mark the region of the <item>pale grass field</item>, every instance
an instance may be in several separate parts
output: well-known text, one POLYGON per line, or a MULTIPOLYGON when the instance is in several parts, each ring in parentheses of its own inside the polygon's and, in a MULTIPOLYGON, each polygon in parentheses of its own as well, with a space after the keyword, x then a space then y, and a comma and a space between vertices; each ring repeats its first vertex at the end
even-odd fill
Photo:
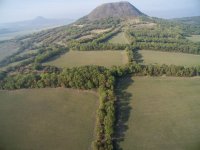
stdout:
POLYGON ((97 65, 101 66, 110 67, 114 65, 117 66, 123 65, 127 63, 128 61, 127 55, 126 51, 122 50, 117 51, 111 50, 106 50, 104 51, 70 51, 67 53, 52 61, 45 63, 46 65, 50 65, 60 67, 73 67, 89 65, 97 65))
POLYGON ((121 96, 120 103, 121 119, 123 123, 118 130, 118 132, 123 129, 125 129, 124 135, 124 140, 119 143, 120 147, 124 150, 199 150, 200 148, 200 87, 200 77, 192 78, 185 78, 163 77, 134 77, 132 78, 127 78, 120 81, 119 90, 121 90, 120 94, 124 94, 121 96))
POLYGON ((129 44, 129 42, 127 38, 125 37, 125 33, 123 32, 121 32, 111 38, 108 42, 110 43, 117 44, 129 44))
POLYGON ((58 88, 56 89, 28 89, 12 91, 0 91, 0 149, 3 150, 90 150, 94 136, 94 131, 96 116, 96 110, 98 107, 98 97, 95 92, 85 91, 72 90, 68 89, 58 88))
POLYGON ((200 65, 200 55, 188 54, 182 53, 164 52, 148 50, 140 50, 139 53, 141 54, 142 58, 144 64, 161 64, 172 65, 170 64, 176 65, 180 65, 189 67, 190 66, 196 66, 200 65))

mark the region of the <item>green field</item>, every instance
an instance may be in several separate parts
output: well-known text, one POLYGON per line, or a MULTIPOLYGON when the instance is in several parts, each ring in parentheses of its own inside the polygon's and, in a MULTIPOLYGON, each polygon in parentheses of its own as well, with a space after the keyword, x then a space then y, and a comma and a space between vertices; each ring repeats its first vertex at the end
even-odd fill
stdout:
POLYGON ((16 43, 12 42, 1 42, 0 45, 0 61, 6 57, 16 52, 17 52, 18 48, 18 45, 16 43))
POLYGON ((44 64, 60 67, 74 67, 88 65, 96 65, 110 67, 114 65, 118 66, 121 65, 126 64, 128 61, 126 51, 119 51, 108 50, 104 51, 71 51, 61 56, 53 61, 51 61, 44 64))
POLYGON ((129 44, 129 42, 127 38, 125 37, 125 33, 123 32, 121 32, 111 38, 108 42, 110 43, 117 44, 129 44))
POLYGON ((200 35, 192 35, 191 37, 188 37, 186 38, 194 42, 200 42, 200 35))
POLYGON ((144 64, 163 64, 170 65, 172 64, 177 65, 181 65, 189 67, 190 66, 196 66, 200 65, 200 55, 188 54, 181 53, 165 52, 156 51, 146 50, 140 50, 139 53, 142 57, 140 58, 142 59, 144 64))
POLYGON ((200 148, 200 104, 200 78, 184 78, 162 77, 155 78, 151 77, 135 77, 131 79, 129 78, 120 81, 120 86, 119 90, 121 90, 119 97, 120 101, 119 102, 118 111, 120 111, 119 116, 120 123, 117 130, 118 132, 118 138, 122 140, 119 144, 123 150, 199 150, 200 148))
POLYGON ((0 91, 0 149, 3 150, 90 150, 93 139, 96 113, 96 110, 98 106, 98 97, 95 92, 73 90, 67 89, 58 88, 56 89, 39 89, 27 90, 5 91, 0 91))

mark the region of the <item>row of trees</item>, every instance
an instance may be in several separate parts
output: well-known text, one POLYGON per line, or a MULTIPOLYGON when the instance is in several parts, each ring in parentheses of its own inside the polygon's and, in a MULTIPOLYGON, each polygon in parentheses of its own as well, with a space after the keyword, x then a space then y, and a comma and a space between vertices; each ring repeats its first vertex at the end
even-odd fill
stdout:
POLYGON ((200 66, 194 67, 188 67, 172 65, 164 65, 166 64, 160 65, 144 65, 138 64, 139 59, 140 59, 138 55, 137 47, 126 47, 126 50, 128 58, 129 63, 127 65, 123 66, 114 66, 111 70, 112 74, 116 77, 120 77, 125 76, 128 74, 130 74, 140 76, 160 76, 164 75, 169 76, 188 77, 196 76, 200 76, 200 66))
POLYGON ((87 66, 85 67, 81 67, 69 69, 60 70, 53 68, 46 67, 41 71, 39 71, 43 73, 35 72, 37 73, 30 72, 32 73, 22 74, 10 75, 6 77, 2 82, 1 80, 1 89, 11 89, 30 88, 34 88, 55 87, 65 87, 69 88, 88 89, 97 88, 100 84, 105 83, 104 78, 106 70, 104 67, 87 66))
POLYGON ((200 44, 196 43, 194 43, 184 38, 183 33, 178 29, 175 27, 167 29, 165 28, 167 27, 158 27, 155 29, 133 29, 126 31, 126 36, 129 40, 131 44, 136 46, 141 49, 149 49, 163 51, 183 52, 186 53, 200 54, 200 44))
POLYGON ((16 55, 12 57, 7 58, 1 65, 0 63, 0 67, 2 67, 12 63, 24 60, 28 59, 32 57, 34 57, 38 54, 36 53, 27 53, 29 54, 20 55, 16 55))
POLYGON ((113 88, 114 82, 114 77, 110 76, 108 79, 108 83, 107 85, 103 84, 99 87, 99 95, 100 103, 98 111, 98 115, 96 127, 96 132, 97 136, 95 141, 94 144, 94 150, 113 150, 113 136, 114 132, 115 114, 115 101, 114 86, 113 88))
POLYGON ((164 75, 169 76, 186 77, 199 76, 200 74, 200 66, 198 67, 187 67, 171 65, 143 65, 132 63, 131 64, 123 66, 116 66, 111 69, 111 73, 112 72, 114 76, 119 77, 126 76, 124 75, 130 74, 138 76, 162 76, 164 75))
MULTIPOLYGON (((78 40, 77 39, 75 40, 71 40, 69 43, 70 46, 71 44, 72 49, 75 45, 77 48, 82 47, 86 45, 90 45, 91 47, 91 44, 94 48, 94 46, 98 47, 96 45, 100 44, 101 48, 103 44, 107 45, 109 44, 105 43, 106 41, 118 33, 119 33, 120 29, 120 28, 115 29, 113 28, 109 30, 110 31, 105 32, 102 34, 97 35, 91 38, 87 38, 78 40)), ((90 34, 92 33, 87 33, 90 34)))
POLYGON ((181 39, 185 38, 179 33, 180 32, 174 29, 174 28, 170 30, 165 28, 161 28, 157 27, 156 29, 152 29, 144 28, 135 30, 137 29, 132 29, 128 31, 131 32, 132 36, 139 37, 144 37, 159 38, 170 38, 181 39))
MULTIPOLYGON (((16 42, 18 41, 13 41, 16 45, 20 45, 17 51, 18 52, 16 52, 9 56, 4 58, 4 59, 0 61, 0 67, 4 66, 10 63, 11 62, 15 62, 15 60, 14 61, 10 59, 16 59, 16 58, 15 57, 20 54, 24 52, 26 49, 31 48, 32 48, 30 41, 24 41, 16 42)), ((20 59, 21 58, 17 58, 19 61, 20 59)))
POLYGON ((58 46, 57 44, 57 46, 45 48, 46 49, 41 51, 43 51, 43 53, 35 57, 35 63, 41 63, 46 61, 50 59, 51 58, 66 52, 69 50, 68 48, 63 46, 58 46))
POLYGON ((164 43, 148 42, 137 42, 136 45, 138 48, 143 49, 156 50, 160 51, 177 52, 187 53, 196 54, 200 54, 200 45, 195 44, 191 43, 186 44, 172 43, 164 43))
POLYGON ((72 43, 69 45, 70 49, 74 50, 85 51, 100 50, 122 50, 126 48, 128 46, 124 44, 120 44, 104 43, 99 43, 93 42, 78 44, 80 43, 73 42, 75 43, 72 43))
POLYGON ((116 78, 124 76, 130 74, 144 76, 144 75, 155 76, 167 75, 168 76, 188 76, 200 75, 200 67, 192 68, 186 68, 178 66, 171 65, 171 66, 164 65, 160 66, 148 65, 146 66, 133 63, 134 57, 134 51, 127 48, 126 50, 130 57, 129 61, 130 63, 125 66, 118 67, 114 67, 109 70, 103 67, 91 66, 80 67, 69 69, 64 69, 64 70, 53 67, 47 67, 46 70, 43 67, 41 72, 30 73, 26 74, 18 74, 6 76, 3 72, 0 73, 0 77, 2 80, 0 82, 0 89, 4 90, 6 89, 8 90, 26 88, 34 88, 57 87, 63 87, 81 89, 89 89, 98 88, 100 101, 98 112, 97 122, 96 127, 96 138, 94 142, 94 150, 113 150, 113 139, 115 116, 115 95, 114 90, 116 78))
MULTIPOLYGON (((45 67, 42 66, 41 63, 48 60, 53 57, 62 53, 68 51, 68 48, 61 46, 56 45, 56 46, 41 47, 38 51, 40 55, 32 57, 25 61, 24 65, 30 64, 32 63, 33 70, 28 73, 9 75, 6 76, 6 72, 0 72, 0 89, 4 90, 6 89, 8 90, 26 88, 34 88, 57 87, 62 87, 80 89, 98 89, 99 95, 100 103, 97 115, 96 134, 96 138, 94 142, 94 150, 113 150, 113 138, 115 118, 115 95, 114 90, 116 78, 125 76, 130 74, 134 75, 145 76, 160 76, 164 75, 169 76, 173 76, 188 77, 193 76, 200 75, 200 67, 191 67, 187 68, 182 66, 169 65, 171 66, 163 65, 143 65, 137 64, 136 58, 137 52, 135 46, 115 44, 102 43, 112 36, 117 33, 109 32, 100 37, 92 42, 84 43, 76 42, 72 40, 69 45, 70 48, 76 50, 105 50, 109 49, 118 50, 126 49, 129 61, 128 65, 122 66, 114 67, 109 70, 103 67, 93 66, 78 67, 70 69, 61 69, 54 67, 49 66, 45 67)), ((183 40, 181 36, 177 36, 177 34, 172 34, 167 32, 167 34, 159 34, 159 32, 155 32, 149 37, 145 35, 138 35, 140 39, 139 40, 130 34, 132 43, 133 44, 139 47, 145 47, 144 42, 153 44, 162 45, 157 49, 163 48, 164 43, 169 44, 177 44, 179 40, 183 40), (151 41, 149 40, 151 36, 156 37, 151 41), (176 42, 172 42, 173 38, 176 42), (157 38, 161 39, 163 40, 157 40, 157 38), (169 38, 169 41, 166 39, 169 38)), ((81 34, 76 32, 75 27, 70 28, 71 36, 78 36, 81 34)), ((43 36, 49 36, 48 42, 53 41, 55 37, 51 39, 50 35, 53 33, 49 34, 43 36)), ((83 30, 80 28, 81 32, 83 30)), ((66 34, 64 32, 63 36, 66 34)), ((151 45, 146 45, 149 47, 151 45)), ((169 47, 165 49, 166 51, 169 47)))
POLYGON ((187 67, 171 65, 142 65, 130 62, 130 63, 124 66, 116 66, 111 68, 110 71, 111 74, 109 74, 109 70, 102 67, 97 67, 91 66, 74 68, 70 69, 64 69, 63 71, 55 67, 45 67, 41 74, 34 73, 26 74, 20 74, 12 76, 12 75, 5 77, 5 72, 0 72, 0 76, 5 78, 1 83, 1 89, 10 89, 27 88, 31 88, 58 87, 76 88, 83 89, 89 89, 96 88, 105 83, 105 71, 108 78, 112 74, 113 76, 118 77, 124 76, 128 74, 143 76, 163 76, 161 75, 172 76, 184 77, 199 76, 200 74, 200 67, 187 67), (30 84, 27 84, 26 79, 31 79, 30 84))
POLYGON ((81 37, 82 36, 86 36, 84 35, 90 34, 91 31, 97 29, 106 29, 116 27, 119 25, 120 21, 119 19, 111 18, 99 20, 91 21, 88 20, 83 18, 84 19, 81 19, 74 24, 71 24, 66 26, 58 27, 53 29, 49 29, 44 31, 27 36, 22 37, 24 38, 19 38, 19 41, 24 40, 26 40, 30 42, 32 46, 36 44, 37 45, 42 43, 44 45, 48 46, 52 44, 60 43, 67 43, 71 41, 81 37))
POLYGON ((20 54, 10 57, 8 57, 6 61, 3 62, 5 63, 1 65, 4 66, 5 66, 11 63, 14 63, 20 61, 20 62, 15 65, 11 66, 6 68, 5 72, 9 73, 10 72, 23 72, 20 70, 24 70, 24 68, 28 69, 28 65, 36 66, 34 67, 37 68, 37 65, 49 60, 50 59, 54 57, 62 54, 68 51, 69 50, 68 47, 57 45, 53 45, 48 47, 41 46, 34 50, 37 53, 29 54, 20 55, 20 54))
MULTIPOLYGON (((3 79, 0 83, 0 89, 9 89, 7 90, 26 88, 34 88, 57 87, 62 87, 82 89, 89 89, 98 88, 99 93, 100 97, 100 103, 99 107, 96 128, 96 132, 97 136, 94 142, 94 146, 95 150, 113 150, 113 137, 115 117, 115 106, 114 108, 115 98, 114 90, 115 82, 115 78, 108 69, 103 67, 91 66, 87 66, 85 67, 81 67, 69 69, 65 69, 62 71, 41 73, 41 74, 34 73, 24 74, 19 74, 7 77, 3 79)), ((0 76, 1 78, 1 73, 0 76)))

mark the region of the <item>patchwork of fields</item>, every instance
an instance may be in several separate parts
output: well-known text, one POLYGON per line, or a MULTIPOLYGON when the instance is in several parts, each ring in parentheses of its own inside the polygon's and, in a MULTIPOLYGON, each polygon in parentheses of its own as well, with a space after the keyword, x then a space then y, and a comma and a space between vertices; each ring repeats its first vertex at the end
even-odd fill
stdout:
MULTIPOLYGON (((120 79, 116 93, 118 98, 117 107, 117 118, 118 122, 115 129, 116 143, 117 150, 200 150, 199 142, 200 136, 200 121, 199 117, 200 113, 200 78, 196 78, 152 77, 136 77, 130 78, 126 78, 120 79)), ((87 91, 82 91, 59 88, 55 89, 50 89, 33 89, 10 91, 0 91, 0 149, 5 149, 24 150, 28 149, 45 150, 53 150, 57 149, 62 150, 66 149, 73 150, 90 150, 93 139, 96 119, 96 111, 98 107, 98 97, 96 93, 87 91)), ((65 67, 71 68, 88 65, 95 65, 108 67, 125 65, 129 62, 126 50, 82 51, 71 51, 72 50, 43 64, 64 68, 65 67)), ((179 65, 188 67, 200 65, 200 55, 166 52, 147 50, 141 50, 137 53, 141 64, 154 64, 179 65)), ((0 44, 0 61, 7 56, 17 51, 17 46, 12 43, 0 44)), ((128 40, 125 36, 124 32, 120 32, 107 41, 114 44, 129 44, 128 40)), ((18 61, 1 68, 0 71, 6 70, 6 68, 17 65, 22 62, 18 61)), ((188 38, 194 42, 200 41, 200 36, 196 35, 188 38)), ((38 51, 25 51, 19 55, 35 53, 38 51)), ((107 30, 98 31, 94 30, 93 32, 100 33, 107 30)))
POLYGON ((63 55, 56 59, 44 64, 60 67, 74 67, 88 65, 97 65, 101 66, 110 67, 114 65, 118 66, 126 64, 128 61, 127 55, 126 51, 120 51, 107 50, 103 51, 71 51, 63 55))
POLYGON ((200 55, 188 54, 180 53, 164 52, 148 50, 140 50, 139 53, 141 55, 141 59, 144 64, 161 64, 172 65, 170 64, 176 65, 180 65, 189 67, 190 66, 196 66, 200 65, 200 55))
POLYGON ((54 149, 65 150, 67 149, 72 150, 87 150, 91 148, 91 144, 93 140, 96 113, 96 109, 98 106, 98 97, 95 93, 87 91, 82 91, 58 88, 59 89, 39 89, 27 90, 5 91, 0 91, 0 149, 4 150, 8 149, 13 150, 26 150, 30 149, 39 150, 56 150, 54 149))
POLYGON ((135 77, 131 79, 129 78, 121 80, 119 86, 119 97, 120 101, 118 107, 119 118, 120 122, 117 129, 118 134, 118 138, 121 138, 122 140, 119 144, 122 149, 127 150, 195 150, 199 150, 200 128, 199 123, 200 125, 200 94, 200 78, 185 78, 163 77, 135 77))

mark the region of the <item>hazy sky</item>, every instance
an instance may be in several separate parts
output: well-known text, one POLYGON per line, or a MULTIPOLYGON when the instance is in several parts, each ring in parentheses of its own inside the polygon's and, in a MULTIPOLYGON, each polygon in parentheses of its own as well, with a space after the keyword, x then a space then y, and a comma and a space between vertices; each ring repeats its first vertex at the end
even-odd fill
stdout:
MULTIPOLYGON (((67 18, 76 19, 85 15, 91 11, 95 7, 103 3, 110 2, 119 1, 121 0, 0 0, 0 23, 5 22, 11 22, 21 20, 33 19, 37 16, 43 16, 49 18, 67 18)), ((200 16, 200 0, 128 0, 135 6, 140 10, 150 16, 160 17, 165 18, 169 18, 189 16, 200 16)))

